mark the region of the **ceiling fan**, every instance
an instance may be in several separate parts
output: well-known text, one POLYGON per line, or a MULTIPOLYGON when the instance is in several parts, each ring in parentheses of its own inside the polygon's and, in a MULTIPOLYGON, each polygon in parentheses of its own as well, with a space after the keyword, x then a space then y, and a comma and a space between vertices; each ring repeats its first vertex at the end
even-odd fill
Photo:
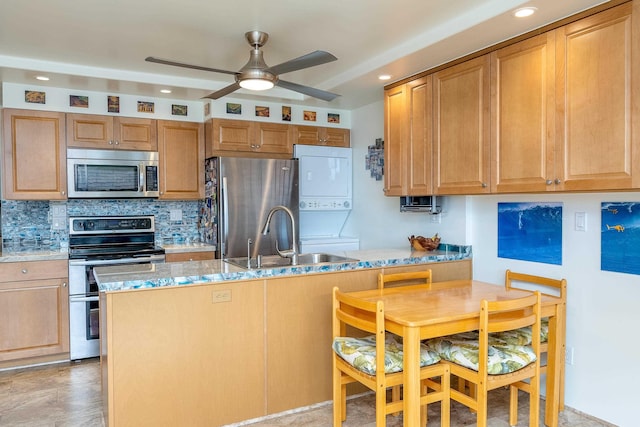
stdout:
POLYGON ((337 60, 335 56, 327 52, 318 50, 271 67, 267 66, 263 58, 263 52, 259 49, 266 44, 269 36, 264 32, 256 30, 245 33, 245 38, 253 48, 250 52, 249 62, 237 72, 188 64, 147 56, 146 61, 168 65, 234 75, 236 82, 208 95, 203 98, 217 99, 229 94, 241 88, 253 90, 265 90, 277 86, 304 94, 309 96, 327 101, 330 101, 340 95, 318 89, 279 79, 279 75, 319 65, 337 60))

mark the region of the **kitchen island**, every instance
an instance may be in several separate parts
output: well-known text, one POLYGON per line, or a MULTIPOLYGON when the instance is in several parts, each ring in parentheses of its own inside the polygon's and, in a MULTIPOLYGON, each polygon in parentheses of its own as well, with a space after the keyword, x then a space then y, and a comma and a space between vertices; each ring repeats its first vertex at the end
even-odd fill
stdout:
POLYGON ((221 425, 264 416, 331 400, 331 290, 335 285, 346 291, 375 289, 378 273, 414 271, 431 267, 435 281, 471 278, 471 247, 443 245, 435 252, 413 252, 409 250, 379 250, 344 252, 345 256, 359 260, 345 263, 247 270, 218 260, 157 264, 131 271, 131 267, 108 267, 95 269, 100 289, 100 332, 105 415, 109 426, 221 425))

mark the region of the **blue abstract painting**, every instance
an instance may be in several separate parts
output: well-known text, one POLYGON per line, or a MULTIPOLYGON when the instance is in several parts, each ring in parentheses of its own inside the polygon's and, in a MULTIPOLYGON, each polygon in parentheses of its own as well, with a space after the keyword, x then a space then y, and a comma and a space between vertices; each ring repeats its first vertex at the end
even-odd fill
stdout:
POLYGON ((498 203, 498 257, 558 265, 562 265, 562 203, 521 202, 523 203, 498 203))
POLYGON ((602 202, 601 207, 601 270, 640 275, 640 202, 602 202))

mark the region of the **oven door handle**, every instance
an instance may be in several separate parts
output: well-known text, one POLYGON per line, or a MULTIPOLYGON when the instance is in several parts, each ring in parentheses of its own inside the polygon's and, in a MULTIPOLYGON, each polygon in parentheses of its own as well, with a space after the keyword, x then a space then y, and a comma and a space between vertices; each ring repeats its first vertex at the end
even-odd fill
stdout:
POLYGON ((98 266, 103 265, 126 264, 156 263, 165 262, 165 255, 151 255, 149 256, 138 257, 130 258, 114 259, 100 260, 69 260, 69 266, 98 266))
POLYGON ((95 302, 99 301, 99 297, 98 296, 84 297, 70 296, 70 303, 85 302, 95 302))

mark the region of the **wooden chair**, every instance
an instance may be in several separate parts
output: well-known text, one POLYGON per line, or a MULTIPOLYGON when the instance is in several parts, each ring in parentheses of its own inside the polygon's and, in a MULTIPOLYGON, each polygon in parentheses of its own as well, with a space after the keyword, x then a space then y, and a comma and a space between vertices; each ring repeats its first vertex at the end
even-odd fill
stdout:
MULTIPOLYGON (((507 269, 505 275, 505 286, 508 290, 512 288, 517 289, 538 290, 545 295, 549 295, 562 298, 563 305, 566 305, 567 284, 566 279, 556 279, 540 276, 514 272, 507 269)), ((564 384, 565 368, 564 363, 560 363, 560 376, 559 380, 560 390, 560 395, 559 410, 564 410, 564 384)), ((548 353, 548 343, 546 339, 540 343, 540 350, 541 354, 548 353)), ((540 371, 542 375, 547 373, 547 364, 541 365, 540 371)), ((512 391, 512 399, 517 400, 517 391, 512 391)), ((562 323, 566 320, 562 315, 562 323)), ((565 330, 564 322, 561 329, 565 330)), ((559 341, 564 343, 564 337, 559 341)), ((543 324, 546 319, 542 319, 543 324)), ((526 391, 525 387, 521 388, 526 391)))
MULTIPOLYGON (((402 352, 388 354, 390 347, 387 340, 391 337, 385 330, 384 305, 382 301, 374 302, 363 301, 341 292, 334 286, 333 294, 333 427, 341 426, 346 417, 346 385, 357 381, 376 393, 376 426, 381 427, 386 426, 386 415, 402 411, 403 402, 399 400, 387 403, 386 396, 387 388, 403 384, 402 352), (362 354, 357 357, 350 352, 354 359, 350 361, 338 354, 341 345, 351 345, 368 339, 369 349, 375 345, 375 353, 366 355, 374 362, 366 366, 361 363, 365 358, 362 354), (358 332, 374 335, 358 339, 358 332), (386 356, 390 366, 385 367, 386 356)), ((423 407, 422 416, 423 422, 426 423, 426 404, 441 401, 441 426, 449 427, 450 413, 449 381, 449 366, 439 362, 436 354, 435 363, 422 367, 420 373, 421 382, 428 387, 423 387, 420 402, 423 407), (433 378, 439 378, 438 382, 433 378)))
MULTIPOLYGON (((450 337, 436 338, 428 341, 428 346, 438 352, 442 358, 442 363, 449 363, 452 375, 461 379, 472 388, 468 394, 454 388, 450 391, 452 399, 466 406, 473 412, 477 412, 477 427, 487 427, 487 395, 490 390, 509 385, 511 389, 511 395, 526 384, 526 388, 530 396, 530 427, 537 427, 539 422, 540 331, 540 293, 536 291, 530 296, 515 299, 495 301, 481 301, 479 340, 460 340, 450 337), (519 329, 528 326, 532 328, 532 346, 512 346, 492 340, 490 335, 494 333, 519 329)), ((510 399, 510 425, 516 425, 517 421, 516 400, 510 399)))
MULTIPOLYGON (((383 289, 388 286, 400 286, 420 284, 426 285, 429 289, 432 281, 432 269, 428 269, 416 272, 396 273, 388 274, 378 273, 378 289, 383 289)), ((391 398, 392 401, 399 401, 401 391, 399 386, 392 387, 391 398)))
POLYGON ((390 284, 393 286, 400 286, 416 284, 421 284, 430 286, 432 282, 432 272, 430 268, 425 270, 416 272, 398 273, 388 274, 378 273, 378 289, 383 289, 390 284))

